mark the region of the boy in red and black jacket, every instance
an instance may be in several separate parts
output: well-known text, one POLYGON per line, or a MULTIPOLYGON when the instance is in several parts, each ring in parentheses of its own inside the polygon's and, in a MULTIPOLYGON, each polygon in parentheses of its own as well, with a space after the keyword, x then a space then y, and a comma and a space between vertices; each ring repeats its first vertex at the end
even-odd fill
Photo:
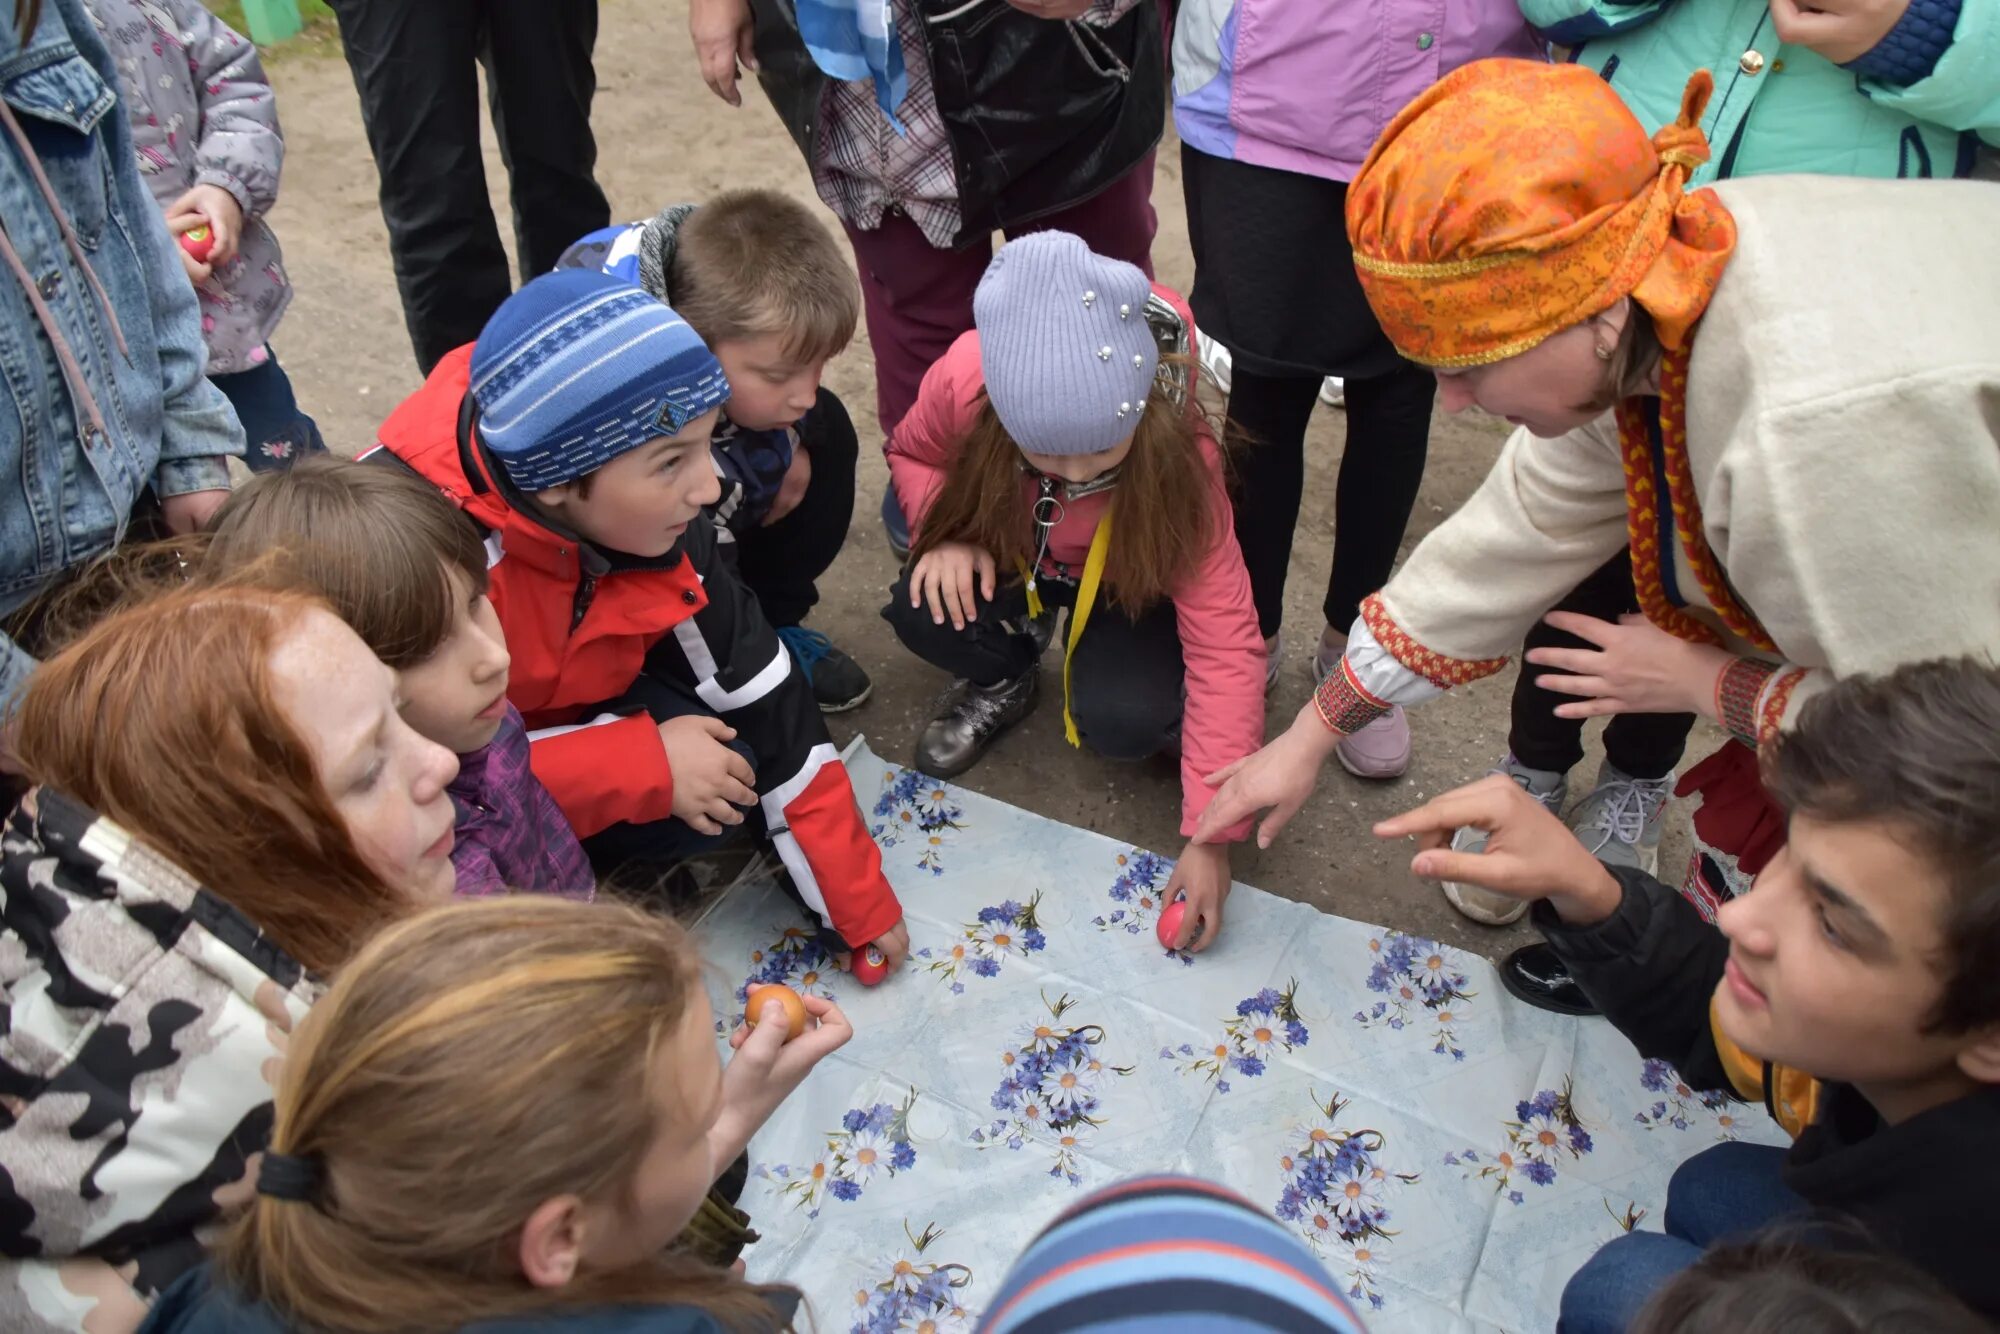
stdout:
POLYGON ((490 595, 513 655, 509 696, 531 728, 533 769, 572 823, 602 875, 628 862, 666 863, 700 850, 754 809, 801 899, 854 949, 874 943, 894 970, 908 951, 907 929, 809 686, 741 583, 717 557, 713 529, 700 512, 716 498, 717 478, 708 461, 709 434, 729 390, 719 363, 676 313, 637 288, 600 274, 568 270, 534 279, 500 307, 475 345, 450 353, 381 428, 381 445, 430 481, 489 531, 490 595))

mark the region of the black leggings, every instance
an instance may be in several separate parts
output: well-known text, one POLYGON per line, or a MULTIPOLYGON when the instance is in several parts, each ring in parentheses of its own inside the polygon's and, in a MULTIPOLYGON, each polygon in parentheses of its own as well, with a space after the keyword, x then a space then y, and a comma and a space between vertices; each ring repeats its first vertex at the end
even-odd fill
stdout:
MULTIPOLYGON (((1564 774, 1582 760, 1584 721, 1558 717, 1554 707, 1577 698, 1543 689, 1538 683, 1542 670, 1525 662, 1525 651, 1543 647, 1590 648, 1590 643, 1538 621, 1525 638, 1522 662, 1513 694, 1509 744, 1516 759, 1527 767, 1564 774)), ((1645 779, 1664 778, 1680 762, 1695 716, 1691 714, 1616 714, 1604 733, 1606 757, 1611 764, 1631 777, 1645 779)), ((1633 585, 1629 553, 1622 553, 1588 577, 1555 607, 1611 621, 1639 609, 1633 585)))
POLYGON ((780 628, 799 624, 818 600, 817 578, 831 566, 843 546, 853 515, 858 454, 857 433, 839 397, 822 387, 800 435, 811 469, 808 487, 796 508, 775 523, 737 533, 734 547, 740 576, 758 599, 768 623, 780 628))
MULTIPOLYGON (((1140 760, 1178 744, 1183 710, 1184 663, 1173 602, 1164 599, 1132 618, 1100 594, 1070 662, 1072 715, 1082 742, 1098 755, 1115 760, 1140 760)), ((1039 657, 1033 637, 1008 630, 1001 622, 1026 618, 1026 591, 1020 583, 1004 584, 993 601, 979 594, 975 617, 962 631, 933 621, 928 606, 910 607, 907 570, 895 582, 882 613, 906 648, 928 663, 980 685, 993 686, 1034 669, 1039 657)), ((1044 578, 1037 587, 1048 606, 1073 606, 1076 585, 1044 578)), ((1059 655, 1063 647, 1057 642, 1050 651, 1059 655)))
MULTIPOLYGON (((1435 386, 1431 372, 1407 363, 1382 376, 1346 380, 1347 440, 1336 485, 1334 546, 1323 610, 1327 624, 1345 634, 1358 614, 1358 602, 1387 583, 1423 476, 1435 386)), ((1236 457, 1235 526, 1251 583, 1261 633, 1269 639, 1282 625, 1284 588, 1305 480, 1304 442, 1307 425, 1323 378, 1318 376, 1266 376, 1237 366, 1234 371, 1226 427, 1236 457)))

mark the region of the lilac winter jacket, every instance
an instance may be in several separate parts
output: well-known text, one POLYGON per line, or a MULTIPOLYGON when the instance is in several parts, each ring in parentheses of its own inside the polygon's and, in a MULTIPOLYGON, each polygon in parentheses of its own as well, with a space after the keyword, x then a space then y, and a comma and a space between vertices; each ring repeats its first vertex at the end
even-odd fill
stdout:
POLYGON ((1348 0, 1314 3, 1297 0, 1182 0, 1173 43, 1175 124, 1184 143, 1208 155, 1340 181, 1351 180, 1387 122, 1422 90, 1461 65, 1496 55, 1542 59, 1545 53, 1523 18, 1518 0, 1348 0))

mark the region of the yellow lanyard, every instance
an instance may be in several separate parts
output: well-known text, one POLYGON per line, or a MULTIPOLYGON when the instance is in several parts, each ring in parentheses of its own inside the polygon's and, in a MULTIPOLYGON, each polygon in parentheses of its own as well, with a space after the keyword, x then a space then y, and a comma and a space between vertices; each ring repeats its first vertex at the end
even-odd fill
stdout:
MULTIPOLYGON (((1090 545, 1076 599, 1070 613, 1063 664, 1063 715, 1066 740, 1074 747, 1080 747, 1080 738, 1071 713, 1070 660, 1082 636, 1099 589, 1108 552, 1113 513, 1109 507, 1100 519, 1090 545)), ((1037 573, 1017 558, 1017 566, 1027 586, 1028 611, 1031 617, 1041 617, 1044 608, 1035 586, 1037 573)))

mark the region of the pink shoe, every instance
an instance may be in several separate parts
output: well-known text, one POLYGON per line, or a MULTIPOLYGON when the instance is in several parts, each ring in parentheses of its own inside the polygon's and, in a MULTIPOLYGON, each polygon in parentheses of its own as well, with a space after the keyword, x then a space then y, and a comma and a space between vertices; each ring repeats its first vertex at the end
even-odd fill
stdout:
POLYGON ((1393 706, 1388 713, 1337 743, 1336 754, 1343 767, 1357 777, 1374 780, 1387 780, 1402 777, 1412 760, 1412 737, 1406 714, 1402 706, 1393 706))

